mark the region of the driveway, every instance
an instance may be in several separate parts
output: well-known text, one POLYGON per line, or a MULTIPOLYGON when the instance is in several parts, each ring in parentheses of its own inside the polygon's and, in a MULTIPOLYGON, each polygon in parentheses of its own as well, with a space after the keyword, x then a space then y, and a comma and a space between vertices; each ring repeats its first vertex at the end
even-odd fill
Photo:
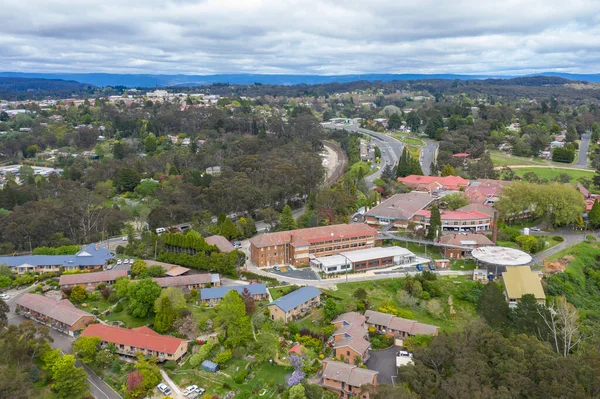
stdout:
POLYGON ((380 372, 377 379, 379 383, 393 384, 392 377, 397 375, 396 360, 396 354, 399 349, 396 345, 390 348, 381 350, 370 350, 370 356, 366 363, 367 368, 372 370, 380 372))
POLYGON ((320 280, 316 274, 313 270, 309 268, 299 269, 292 269, 288 267, 284 268, 288 270, 286 272, 278 271, 273 269, 269 269, 269 271, 275 274, 280 275, 286 277, 299 279, 306 280, 316 280, 314 281, 320 280))

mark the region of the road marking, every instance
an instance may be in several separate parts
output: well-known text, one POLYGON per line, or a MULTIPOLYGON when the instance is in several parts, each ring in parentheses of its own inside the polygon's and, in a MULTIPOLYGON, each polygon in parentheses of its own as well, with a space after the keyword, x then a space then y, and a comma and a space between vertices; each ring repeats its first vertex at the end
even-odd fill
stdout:
POLYGON ((90 378, 86 379, 95 387, 108 399, 110 399, 110 397, 100 389, 97 385, 92 382, 90 378))

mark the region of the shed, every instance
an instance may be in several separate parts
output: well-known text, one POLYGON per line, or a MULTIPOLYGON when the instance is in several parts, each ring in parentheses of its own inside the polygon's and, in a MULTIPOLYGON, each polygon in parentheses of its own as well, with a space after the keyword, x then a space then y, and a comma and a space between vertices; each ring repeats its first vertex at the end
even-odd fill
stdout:
POLYGON ((219 366, 218 364, 208 360, 206 360, 202 363, 201 367, 203 370, 214 373, 218 372, 219 366))

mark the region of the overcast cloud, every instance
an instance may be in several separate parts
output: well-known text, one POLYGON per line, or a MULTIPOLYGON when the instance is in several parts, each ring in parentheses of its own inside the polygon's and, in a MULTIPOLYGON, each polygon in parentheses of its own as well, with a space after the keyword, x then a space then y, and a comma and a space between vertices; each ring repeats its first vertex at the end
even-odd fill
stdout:
POLYGON ((86 0, 18 0, 2 6, 0 29, 0 70, 26 72, 82 72, 196 74, 232 73, 349 74, 360 73, 443 73, 520 74, 550 71, 581 73, 600 73, 600 0, 381 0, 358 1, 348 0, 172 0, 86 0))

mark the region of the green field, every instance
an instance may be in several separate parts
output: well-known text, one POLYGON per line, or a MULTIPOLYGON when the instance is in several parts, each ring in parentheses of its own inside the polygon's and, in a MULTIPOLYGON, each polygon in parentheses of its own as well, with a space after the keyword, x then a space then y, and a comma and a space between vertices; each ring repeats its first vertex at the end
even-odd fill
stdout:
POLYGON ((577 183, 579 178, 593 178, 595 173, 594 171, 587 171, 564 168, 546 167, 548 168, 518 168, 512 169, 516 175, 521 176, 529 172, 533 172, 540 178, 546 179, 550 181, 554 178, 564 173, 568 174, 571 178, 571 183, 577 183))
POLYGON ((583 270, 585 265, 595 263, 598 256, 600 256, 600 244, 595 242, 591 243, 583 242, 574 245, 546 258, 546 261, 555 261, 567 256, 571 256, 575 259, 569 263, 567 269, 577 277, 584 278, 583 270))
POLYGON ((409 145, 420 146, 426 145, 425 144, 425 142, 419 139, 410 137, 407 137, 406 134, 398 133, 392 133, 392 137, 393 137, 398 140, 409 145))

